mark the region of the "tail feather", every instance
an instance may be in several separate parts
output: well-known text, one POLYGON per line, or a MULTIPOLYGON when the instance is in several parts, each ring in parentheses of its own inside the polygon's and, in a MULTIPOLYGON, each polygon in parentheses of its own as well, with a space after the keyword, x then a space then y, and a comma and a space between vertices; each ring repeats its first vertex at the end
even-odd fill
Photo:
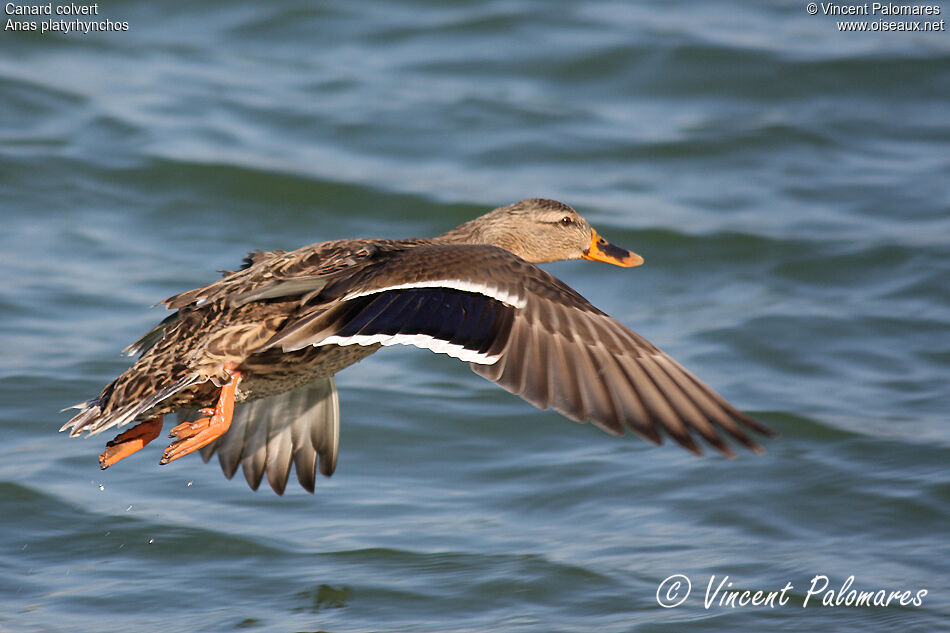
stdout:
POLYGON ((70 433, 71 438, 77 436, 81 429, 94 422, 99 416, 101 411, 96 399, 89 400, 73 405, 62 410, 63 411, 70 409, 78 409, 81 411, 63 425, 59 430, 61 432, 71 428, 73 429, 70 433))
MULTIPOLYGON (((123 426, 133 421, 140 415, 151 409, 164 400, 190 386, 206 380, 197 374, 189 374, 172 384, 159 390, 150 396, 115 409, 108 413, 104 413, 104 401, 109 397, 105 395, 74 406, 74 408, 81 408, 80 412, 62 426, 59 431, 70 430, 69 437, 75 437, 85 431, 91 436, 110 428, 123 426)), ((111 390, 107 387, 103 394, 112 394, 111 390)))

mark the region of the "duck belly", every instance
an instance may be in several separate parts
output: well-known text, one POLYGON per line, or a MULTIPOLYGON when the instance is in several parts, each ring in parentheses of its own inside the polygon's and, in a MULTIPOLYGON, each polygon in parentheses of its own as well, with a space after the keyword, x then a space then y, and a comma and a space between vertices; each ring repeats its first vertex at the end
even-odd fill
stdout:
POLYGON ((329 345, 307 348, 291 352, 284 352, 278 349, 272 349, 263 353, 250 355, 241 363, 242 380, 235 396, 237 402, 248 401, 280 394, 312 381, 331 376, 377 351, 381 345, 375 344, 366 346, 356 345, 329 345))

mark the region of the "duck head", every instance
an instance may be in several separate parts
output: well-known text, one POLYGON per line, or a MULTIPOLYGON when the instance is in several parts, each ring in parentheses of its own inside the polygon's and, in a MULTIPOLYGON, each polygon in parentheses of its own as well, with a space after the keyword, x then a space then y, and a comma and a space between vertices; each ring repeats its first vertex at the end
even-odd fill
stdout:
POLYGON ((637 266, 643 264, 643 258, 630 251, 612 244, 598 234, 572 207, 557 201, 539 198, 532 198, 499 208, 466 223, 440 237, 439 241, 452 243, 489 244, 503 248, 532 263, 542 263, 565 260, 582 259, 605 262, 624 267, 637 266))

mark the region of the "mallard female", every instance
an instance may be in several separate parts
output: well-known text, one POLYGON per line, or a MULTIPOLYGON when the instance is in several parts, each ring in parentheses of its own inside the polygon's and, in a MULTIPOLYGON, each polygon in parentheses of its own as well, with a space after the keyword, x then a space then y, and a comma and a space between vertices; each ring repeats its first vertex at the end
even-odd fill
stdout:
POLYGON ((206 460, 216 451, 228 478, 242 465, 249 484, 256 489, 265 473, 275 492, 283 493, 292 463, 302 487, 313 492, 316 470, 329 477, 336 465, 339 435, 338 398, 332 375, 389 344, 413 345, 469 362, 472 370, 540 408, 553 408, 578 423, 589 420, 615 436, 630 429, 659 445, 662 430, 691 452, 701 454, 693 432, 726 455, 733 455, 720 430, 754 452, 762 450, 747 431, 772 436, 772 431, 735 408, 659 349, 596 308, 568 286, 533 264, 581 258, 626 266, 641 265, 642 258, 601 238, 572 207, 552 200, 529 199, 491 211, 436 238, 399 240, 364 239, 323 242, 291 251, 254 252, 246 258, 242 268, 209 285, 176 295, 161 303, 175 312, 125 350, 141 357, 96 397, 76 406, 80 411, 61 428, 74 436, 141 422, 109 442, 99 461, 103 469, 136 452, 161 433, 163 415, 178 411, 180 421, 160 462, 164 464, 202 448, 206 460))

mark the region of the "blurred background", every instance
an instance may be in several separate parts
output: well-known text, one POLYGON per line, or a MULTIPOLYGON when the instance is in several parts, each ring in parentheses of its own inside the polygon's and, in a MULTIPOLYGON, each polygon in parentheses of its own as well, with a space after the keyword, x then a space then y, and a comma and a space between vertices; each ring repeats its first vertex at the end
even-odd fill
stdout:
POLYGON ((845 631, 944 631, 950 614, 948 377, 950 372, 950 39, 947 33, 840 33, 833 17, 808 15, 805 2, 436 1, 319 3, 220 1, 202 2, 99 2, 99 20, 128 21, 129 31, 70 35, 0 31, 0 589, 2 631, 845 631), (195 456, 159 468, 162 441, 103 473, 95 460, 107 436, 75 441, 55 432, 69 416, 59 409, 92 396, 129 364, 117 352, 164 316, 156 301, 214 279, 253 249, 289 248, 333 238, 430 236, 500 205, 535 195, 573 204, 607 239, 643 254, 647 265, 629 270, 577 261, 547 267, 601 308, 657 344, 740 407, 782 432, 763 456, 696 458, 673 446, 658 448, 633 437, 615 438, 532 407, 479 378, 455 360, 408 348, 385 350, 339 375, 344 436, 337 473, 309 495, 292 484, 284 498, 225 477, 195 456), (921 607, 800 607, 811 578, 819 573, 836 589, 852 574, 857 590, 929 590, 921 607), (742 589, 778 590, 792 583, 788 607, 704 608, 703 593, 712 574, 742 589), (663 610, 654 598, 660 581, 677 572, 693 580, 693 593, 681 607, 663 610))

